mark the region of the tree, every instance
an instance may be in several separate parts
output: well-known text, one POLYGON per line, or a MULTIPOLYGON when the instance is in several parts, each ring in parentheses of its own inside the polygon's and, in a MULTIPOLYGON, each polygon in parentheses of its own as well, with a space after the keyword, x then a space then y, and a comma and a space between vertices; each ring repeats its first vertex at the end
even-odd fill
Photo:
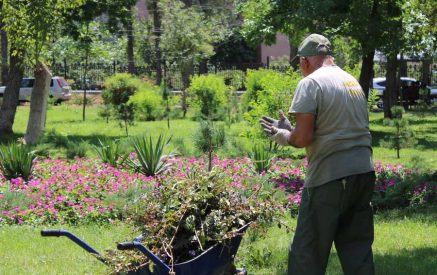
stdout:
POLYGON ((279 1, 263 0, 249 0, 243 2, 239 7, 242 13, 244 20, 243 27, 241 31, 243 35, 250 44, 254 46, 257 46, 263 43, 270 45, 274 43, 276 39, 276 33, 280 32, 284 34, 288 37, 290 45, 290 59, 297 55, 297 48, 307 31, 307 28, 296 11, 299 10, 300 2, 298 1, 286 0, 279 1))
POLYGON ((108 15, 108 26, 111 31, 115 32, 119 32, 119 26, 122 26, 128 42, 126 52, 127 52, 128 66, 128 73, 135 74, 134 49, 134 40, 133 19, 133 15, 132 10, 137 1, 135 0, 106 0, 106 11, 108 15))
POLYGON ((22 0, 4 0, 2 12, 3 18, 4 28, 7 32, 12 45, 18 45, 22 49, 26 49, 26 52, 14 50, 13 55, 23 59, 26 58, 28 62, 34 68, 35 78, 35 85, 32 92, 28 125, 25 137, 25 141, 30 144, 36 143, 44 130, 48 92, 51 74, 45 65, 43 54, 52 40, 57 34, 58 27, 62 22, 64 17, 62 16, 67 10, 78 7, 83 4, 83 0, 66 1, 58 0, 36 0, 31 2, 22 0))
POLYGON ((402 15, 404 30, 404 37, 405 43, 404 52, 410 55, 423 57, 422 72, 422 77, 421 82, 430 85, 430 65, 432 62, 433 57, 437 56, 437 48, 435 35, 437 32, 437 20, 435 14, 436 9, 434 1, 412 0, 414 1, 406 1, 403 10, 403 17, 402 15))
POLYGON ((153 17, 153 31, 152 29, 154 44, 155 61, 156 81, 156 85, 161 85, 162 77, 162 54, 160 46, 161 36, 161 29, 162 13, 160 5, 158 5, 159 0, 151 0, 147 2, 148 4, 148 10, 152 11, 153 17))
POLYGON ((382 146, 391 149, 395 149, 397 154, 397 158, 400 159, 400 151, 402 148, 406 148, 414 146, 417 142, 415 135, 410 126, 407 119, 403 118, 403 108, 399 106, 393 106, 391 112, 393 114, 391 119, 385 119, 384 122, 385 125, 393 127, 394 131, 387 135, 381 143, 382 146))
MULTIPOLYGON (((4 84, 7 82, 8 68, 8 46, 7 35, 5 31, 3 30, 3 26, 1 12, 0 14, 0 50, 1 66, 0 70, 1 72, 0 79, 0 83, 4 84)), ((0 1, 0 11, 2 10, 3 2, 4 1, 0 1)))
POLYGON ((12 128, 19 99, 19 91, 21 82, 24 72, 24 63, 23 65, 25 51, 25 47, 21 47, 20 44, 12 42, 10 46, 10 65, 7 64, 8 54, 8 43, 6 32, 7 27, 5 21, 6 18, 4 14, 4 1, 0 1, 1 19, 0 17, 1 42, 2 70, 2 81, 6 86, 0 111, 0 135, 9 134, 13 132, 12 128))
POLYGON ((367 96, 369 89, 373 73, 373 61, 375 50, 383 46, 387 41, 387 37, 393 35, 402 35, 399 33, 386 33, 391 31, 386 26, 399 19, 398 7, 402 6, 403 0, 379 0, 345 1, 341 0, 327 1, 319 0, 313 1, 299 0, 301 1, 283 0, 260 0, 262 1, 250 0, 246 2, 256 6, 250 9, 243 5, 243 13, 245 20, 245 25, 247 29, 255 34, 254 36, 263 37, 264 41, 272 37, 274 32, 288 30, 305 30, 332 35, 335 34, 350 37, 357 41, 360 45, 362 62, 359 82, 367 96))
POLYGON ((204 59, 208 58, 214 54, 214 44, 224 39, 224 35, 226 30, 227 22, 222 22, 220 16, 212 15, 206 16, 199 6, 194 6, 188 7, 180 1, 161 0, 159 6, 162 11, 162 29, 164 30, 161 36, 161 49, 166 60, 172 66, 176 67, 181 72, 183 87, 182 106, 185 116, 187 109, 186 99, 190 76, 193 74, 194 64, 199 62, 204 59))

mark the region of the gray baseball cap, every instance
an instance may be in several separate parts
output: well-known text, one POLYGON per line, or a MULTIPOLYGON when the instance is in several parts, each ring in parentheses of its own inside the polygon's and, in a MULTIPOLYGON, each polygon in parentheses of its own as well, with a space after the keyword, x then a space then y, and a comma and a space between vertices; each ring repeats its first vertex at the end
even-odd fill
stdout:
POLYGON ((299 46, 297 55, 293 58, 292 62, 296 60, 297 57, 313 56, 320 55, 330 55, 332 54, 332 50, 330 41, 325 37, 319 34, 311 34, 303 40, 303 41, 299 46))

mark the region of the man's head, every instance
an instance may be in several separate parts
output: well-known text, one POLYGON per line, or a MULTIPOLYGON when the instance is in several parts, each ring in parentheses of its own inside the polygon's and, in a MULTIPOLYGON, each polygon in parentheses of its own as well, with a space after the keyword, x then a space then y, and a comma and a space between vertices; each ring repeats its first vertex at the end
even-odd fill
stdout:
POLYGON ((303 40, 303 42, 299 45, 298 50, 297 56, 295 56, 299 58, 300 67, 305 77, 310 74, 322 66, 323 66, 324 62, 327 57, 331 58, 332 50, 330 41, 325 37, 321 35, 317 34, 311 34, 303 40))

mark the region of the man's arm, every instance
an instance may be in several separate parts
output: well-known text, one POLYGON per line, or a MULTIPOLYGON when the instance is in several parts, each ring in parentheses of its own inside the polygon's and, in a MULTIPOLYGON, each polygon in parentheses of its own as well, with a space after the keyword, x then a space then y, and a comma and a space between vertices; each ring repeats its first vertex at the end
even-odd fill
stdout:
POLYGON ((313 142, 314 130, 315 119, 315 115, 311 113, 295 113, 296 120, 296 124, 295 128, 291 133, 288 143, 293 146, 299 148, 307 147, 313 142))

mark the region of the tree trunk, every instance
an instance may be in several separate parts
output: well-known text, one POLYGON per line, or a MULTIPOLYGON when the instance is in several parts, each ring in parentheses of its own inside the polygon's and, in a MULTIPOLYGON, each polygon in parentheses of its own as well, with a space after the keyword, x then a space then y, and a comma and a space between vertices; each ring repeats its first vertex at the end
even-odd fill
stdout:
POLYGON ((430 68, 431 61, 429 58, 425 58, 422 62, 422 75, 421 79, 422 85, 431 85, 430 68))
POLYGON ((52 74, 44 63, 39 61, 36 65, 34 73, 35 79, 35 83, 32 91, 30 109, 29 118, 25 138, 26 144, 35 144, 39 139, 43 133, 45 128, 45 124, 47 109, 47 103, 49 92, 49 87, 52 74))
POLYGON ((11 56, 10 61, 10 71, 8 76, 8 80, 6 84, 6 88, 4 94, 3 101, 0 112, 0 135, 13 133, 13 129, 12 129, 18 104, 19 98, 19 92, 24 72, 24 68, 22 63, 22 59, 18 56, 22 56, 20 52, 20 54, 16 56, 11 56))
POLYGON ((199 68, 199 74, 207 74, 208 72, 208 61, 207 59, 203 59, 200 61, 199 68))
POLYGON ((383 102, 384 104, 384 118, 392 118, 393 116, 391 111, 391 107, 395 106, 398 96, 398 89, 397 70, 398 64, 396 54, 388 54, 387 57, 386 86, 385 87, 383 102))
POLYGON ((399 70, 400 76, 405 77, 409 76, 408 75, 407 68, 407 62, 404 58, 404 56, 402 52, 400 55, 400 65, 399 70))
POLYGON ((298 49, 299 48, 295 46, 290 43, 290 55, 289 60, 290 62, 293 61, 293 63, 291 63, 291 67, 292 66, 294 70, 298 70, 299 68, 299 61, 298 57, 295 61, 294 59, 297 55, 298 49))
POLYGON ((188 88, 190 84, 190 77, 193 73, 193 62, 191 61, 192 62, 183 63, 181 66, 181 73, 183 86, 182 97, 182 104, 183 116, 185 119, 186 114, 188 110, 187 100, 188 94, 188 88))
POLYGON ((83 101, 83 121, 85 121, 86 117, 86 110, 87 96, 87 92, 88 86, 87 82, 88 64, 89 49, 87 46, 85 60, 84 77, 84 82, 83 101))
POLYGON ((7 83, 8 71, 8 43, 7 36, 6 32, 2 30, 2 26, 0 23, 0 37, 1 43, 0 47, 1 57, 1 76, 0 81, 3 85, 7 83))
POLYGON ((373 60, 375 52, 375 49, 373 49, 368 52, 363 54, 362 61, 362 65, 359 80, 359 82, 366 96, 366 98, 368 98, 369 90, 371 86, 373 74, 373 68, 374 62, 373 60))
POLYGON ((134 41, 133 24, 132 19, 130 19, 128 20, 127 29, 127 48, 128 68, 128 72, 131 74, 135 74, 135 70, 134 51, 134 41))
POLYGON ((161 85, 162 77, 162 53, 160 48, 161 26, 161 16, 158 5, 158 1, 154 0, 152 4, 153 16, 153 30, 155 46, 155 57, 156 65, 155 63, 156 77, 156 83, 157 85, 161 85))

